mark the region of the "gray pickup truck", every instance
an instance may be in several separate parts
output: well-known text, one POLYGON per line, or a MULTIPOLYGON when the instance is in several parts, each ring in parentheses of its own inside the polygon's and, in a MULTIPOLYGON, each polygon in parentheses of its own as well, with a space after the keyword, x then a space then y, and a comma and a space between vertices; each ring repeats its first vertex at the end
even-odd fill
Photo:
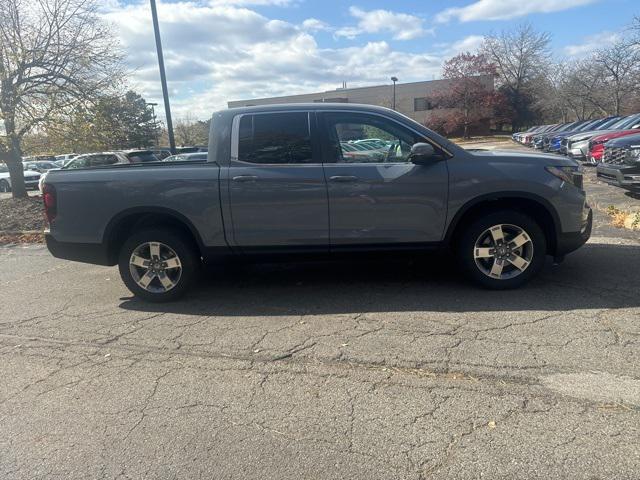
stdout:
POLYGON ((193 283, 202 262, 212 262, 222 257, 260 255, 266 259, 291 258, 292 254, 328 257, 340 253, 406 251, 445 248, 452 250, 464 271, 481 286, 500 289, 519 287, 540 270, 548 254, 557 260, 584 244, 590 235, 592 215, 583 190, 581 170, 575 161, 556 156, 514 152, 466 150, 393 110, 370 106, 346 104, 294 104, 223 110, 213 114, 207 161, 148 163, 50 171, 42 185, 49 227, 45 234, 48 248, 55 257, 104 265, 118 265, 123 281, 134 294, 150 301, 168 301, 183 295, 193 283))

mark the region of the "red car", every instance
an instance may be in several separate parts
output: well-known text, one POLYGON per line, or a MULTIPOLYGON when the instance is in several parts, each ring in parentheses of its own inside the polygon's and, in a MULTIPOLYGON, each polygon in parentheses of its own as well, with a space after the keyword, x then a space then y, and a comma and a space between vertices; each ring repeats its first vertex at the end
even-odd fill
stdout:
POLYGON ((607 133, 591 138, 589 142, 589 152, 588 159, 593 164, 601 163, 604 151, 604 146, 607 141, 629 135, 638 134, 640 130, 640 114, 636 114, 628 118, 633 119, 628 129, 623 130, 611 131, 607 133))

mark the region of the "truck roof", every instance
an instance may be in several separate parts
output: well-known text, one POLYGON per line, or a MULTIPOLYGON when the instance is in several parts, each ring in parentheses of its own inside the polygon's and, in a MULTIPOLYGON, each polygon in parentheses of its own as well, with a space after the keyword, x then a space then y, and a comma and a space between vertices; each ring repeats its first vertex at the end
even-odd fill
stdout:
POLYGON ((334 110, 337 108, 350 110, 354 110, 370 112, 390 113, 399 113, 391 109, 384 107, 366 104, 335 102, 309 102, 305 103, 289 103, 235 107, 220 111, 219 113, 228 112, 234 115, 245 113, 271 111, 276 111, 307 110, 311 109, 316 110, 334 110))

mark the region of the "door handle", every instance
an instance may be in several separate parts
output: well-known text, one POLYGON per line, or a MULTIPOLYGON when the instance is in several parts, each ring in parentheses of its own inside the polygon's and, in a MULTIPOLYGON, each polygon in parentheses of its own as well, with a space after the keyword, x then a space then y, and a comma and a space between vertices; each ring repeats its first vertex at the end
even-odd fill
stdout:
POLYGON ((359 177, 355 176, 332 176, 328 179, 333 182, 345 183, 352 182, 357 182, 359 177))
POLYGON ((258 180, 258 176, 250 175, 242 175, 238 176, 235 176, 231 179, 235 182, 254 182, 258 180))

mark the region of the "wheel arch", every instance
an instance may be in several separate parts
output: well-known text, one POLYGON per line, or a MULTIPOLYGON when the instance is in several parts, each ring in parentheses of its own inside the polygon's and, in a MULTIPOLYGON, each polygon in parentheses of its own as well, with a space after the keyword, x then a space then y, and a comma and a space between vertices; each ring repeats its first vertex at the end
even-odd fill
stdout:
POLYGON ((555 208, 545 199, 537 195, 524 192, 498 192, 477 197, 464 204, 456 213, 449 224, 445 236, 445 243, 449 245, 454 244, 468 220, 487 213, 499 210, 515 210, 530 216, 536 220, 545 234, 549 254, 555 254, 558 244, 558 237, 561 230, 560 218, 555 208))
POLYGON ((200 257, 204 250, 204 244, 197 230, 189 219, 175 210, 162 207, 134 207, 123 211, 114 216, 106 226, 103 236, 103 243, 106 247, 109 261, 112 265, 117 263, 117 257, 121 246, 131 232, 144 227, 164 227, 180 231, 191 240, 200 257))

